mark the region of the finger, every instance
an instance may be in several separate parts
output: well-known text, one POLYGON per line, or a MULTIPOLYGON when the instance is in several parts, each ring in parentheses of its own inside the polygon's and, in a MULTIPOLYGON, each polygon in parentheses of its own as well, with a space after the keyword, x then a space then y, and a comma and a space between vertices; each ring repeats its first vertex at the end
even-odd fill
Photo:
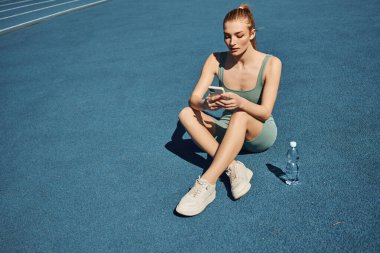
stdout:
POLYGON ((221 102, 225 105, 228 105, 235 104, 235 101, 233 100, 224 99, 222 100, 218 100, 221 102))
POLYGON ((214 101, 213 97, 208 97, 207 99, 208 103, 213 103, 214 101))
POLYGON ((232 98, 232 97, 231 93, 227 92, 222 94, 221 95, 222 98, 227 100, 232 98))
POLYGON ((210 96, 214 98, 218 98, 221 97, 221 94, 211 94, 210 96))
POLYGON ((214 104, 210 107, 214 108, 218 108, 218 109, 222 107, 222 106, 215 103, 216 104, 214 104))
POLYGON ((215 104, 221 107, 225 107, 225 104, 223 103, 224 102, 219 101, 215 102, 215 104))
POLYGON ((226 102, 225 107, 230 107, 228 108, 232 107, 236 107, 238 106, 234 103, 227 103, 226 102))
POLYGON ((215 101, 222 99, 221 98, 221 96, 219 95, 214 95, 213 97, 212 95, 212 100, 215 101))

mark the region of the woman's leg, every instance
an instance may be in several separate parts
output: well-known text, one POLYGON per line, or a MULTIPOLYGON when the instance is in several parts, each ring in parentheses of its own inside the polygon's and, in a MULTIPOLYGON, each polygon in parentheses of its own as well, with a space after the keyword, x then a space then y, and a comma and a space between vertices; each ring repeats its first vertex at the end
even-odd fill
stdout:
POLYGON ((260 134, 263 127, 263 123, 257 120, 245 112, 240 111, 233 113, 228 127, 225 135, 215 155, 212 163, 207 171, 203 174, 201 178, 207 180, 210 184, 215 184, 217 180, 220 176, 233 161, 240 151, 246 139, 252 139, 260 134))
MULTIPOLYGON (((219 177, 238 154, 244 142, 244 138, 252 138, 258 135, 262 128, 262 123, 256 120, 244 112, 237 112, 232 115, 231 120, 220 146, 214 138, 215 126, 214 119, 204 113, 195 111, 190 108, 186 108, 181 111, 179 117, 182 123, 192 137, 194 141, 210 155, 215 157, 210 167, 202 177, 198 179, 192 188, 181 200, 175 210, 182 215, 192 216, 200 213, 215 199, 216 195, 215 186, 216 182, 219 177)), ((238 198, 245 194, 250 188, 249 181, 253 174, 246 176, 246 182, 242 181, 234 184, 231 189, 235 198, 238 198)))
POLYGON ((200 111, 195 110, 190 107, 185 107, 179 114, 179 119, 182 124, 185 128, 195 143, 197 145, 211 156, 214 157, 215 154, 220 144, 215 140, 214 136, 216 128, 215 123, 215 119, 212 117, 200 111))

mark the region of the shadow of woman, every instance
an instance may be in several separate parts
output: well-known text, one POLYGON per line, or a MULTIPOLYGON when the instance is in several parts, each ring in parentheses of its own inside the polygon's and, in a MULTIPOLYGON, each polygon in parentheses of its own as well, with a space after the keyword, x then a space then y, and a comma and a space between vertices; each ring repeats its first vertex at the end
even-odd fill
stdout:
POLYGON ((191 139, 183 139, 183 136, 186 132, 186 130, 178 120, 177 126, 174 132, 171 137, 171 141, 165 144, 165 148, 176 155, 180 157, 186 161, 198 167, 202 168, 205 172, 210 165, 212 161, 212 157, 207 154, 207 159, 197 153, 206 153, 198 147, 191 139))
MULTIPOLYGON (((186 132, 186 130, 178 120, 176 128, 174 132, 171 137, 171 141, 165 144, 165 148, 174 154, 178 156, 188 162, 202 169, 203 169, 203 173, 208 169, 211 164, 213 159, 211 156, 207 155, 207 159, 198 153, 206 153, 198 147, 191 139, 183 139, 183 137, 186 132)), ((235 200, 232 195, 230 187, 230 182, 228 177, 224 172, 220 177, 220 181, 223 183, 227 190, 227 195, 231 200, 235 200)), ((238 154, 252 154, 243 150, 238 154)))

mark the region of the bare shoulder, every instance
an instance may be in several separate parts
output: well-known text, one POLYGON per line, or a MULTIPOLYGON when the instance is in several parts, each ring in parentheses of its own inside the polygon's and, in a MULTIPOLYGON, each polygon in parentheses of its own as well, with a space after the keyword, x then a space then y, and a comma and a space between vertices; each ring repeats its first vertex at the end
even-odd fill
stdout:
POLYGON ((278 68, 281 69, 282 64, 281 60, 277 57, 275 56, 273 56, 269 58, 268 64, 271 69, 273 68, 278 69, 278 68))
POLYGON ((275 56, 271 56, 268 61, 267 66, 264 72, 264 78, 265 82, 271 84, 271 83, 274 84, 278 85, 281 77, 282 64, 281 60, 277 57, 275 56))
POLYGON ((281 76, 282 63, 280 59, 279 58, 275 56, 271 56, 268 61, 267 66, 264 73, 265 77, 266 80, 268 76, 269 78, 273 77, 277 77, 281 76))
POLYGON ((204 65, 204 69, 210 71, 214 72, 212 73, 217 73, 218 71, 221 55, 221 53, 215 52, 209 55, 204 65))

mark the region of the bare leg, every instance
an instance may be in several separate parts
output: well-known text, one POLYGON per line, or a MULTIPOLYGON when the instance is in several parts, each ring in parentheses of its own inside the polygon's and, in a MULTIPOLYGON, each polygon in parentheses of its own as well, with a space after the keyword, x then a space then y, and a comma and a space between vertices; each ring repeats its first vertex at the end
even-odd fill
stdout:
POLYGON ((208 153, 213 158, 220 144, 215 140, 214 136, 215 130, 215 119, 212 117, 202 112, 194 110, 190 107, 186 107, 180 112, 179 117, 180 121, 187 131, 191 137, 194 142, 203 150, 208 153))
POLYGON ((213 161, 208 170, 203 174, 202 178, 206 180, 211 184, 215 184, 217 180, 220 176, 233 161, 240 151, 246 138, 251 139, 258 135, 261 131, 263 126, 262 122, 255 119, 251 116, 244 112, 235 112, 232 116, 228 127, 225 135, 216 153, 213 161))

